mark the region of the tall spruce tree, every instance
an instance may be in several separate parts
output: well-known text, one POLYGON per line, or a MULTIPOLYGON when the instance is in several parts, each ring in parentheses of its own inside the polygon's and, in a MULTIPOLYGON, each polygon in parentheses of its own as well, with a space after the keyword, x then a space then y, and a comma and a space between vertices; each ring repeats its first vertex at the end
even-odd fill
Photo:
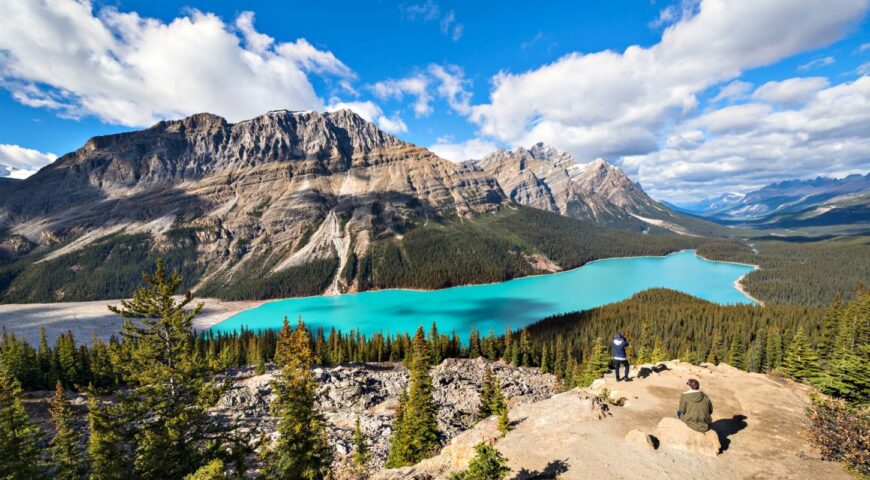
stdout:
POLYGON ((494 376, 491 368, 488 364, 485 369, 481 387, 481 391, 479 395, 480 405, 478 411, 478 418, 483 419, 487 418, 493 414, 492 403, 494 392, 494 376))
POLYGON ((432 396, 433 388, 429 374, 430 357, 423 329, 419 327, 412 342, 413 359, 410 370, 410 383, 405 401, 401 403, 402 414, 394 420, 394 432, 390 442, 390 451, 387 461, 388 468, 412 465, 434 454, 440 446, 437 422, 437 407, 432 396))
POLYGON ((40 477, 38 444, 41 434, 39 427, 31 423, 23 404, 23 391, 20 383, 12 374, 5 362, 0 358, 0 479, 7 480, 31 480, 40 477))
POLYGON ((799 326, 796 331, 782 362, 782 369, 787 375, 796 380, 803 381, 811 381, 818 378, 821 372, 818 357, 809 344, 802 326, 799 326))
POLYGON ((60 382, 58 382, 56 388, 50 411, 53 420, 55 433, 50 442, 50 449, 52 468, 52 478, 59 480, 79 480, 83 478, 86 472, 85 455, 81 448, 81 436, 75 429, 71 423, 72 419, 72 412, 64 390, 60 382))
POLYGON ((743 370, 747 369, 746 368, 745 349, 740 335, 734 335, 728 352, 727 363, 733 367, 743 370))
POLYGON ((328 442, 325 420, 316 409, 317 383, 312 373, 313 357, 308 332, 301 318, 295 329, 290 329, 285 318, 276 348, 276 361, 282 370, 271 383, 275 398, 271 405, 272 414, 278 419, 276 430, 280 435, 275 446, 266 456, 264 474, 267 479, 285 479, 316 480, 328 477, 333 457, 332 448, 328 442))
POLYGON ((610 357, 601 337, 597 337, 590 353, 584 360, 577 383, 579 386, 589 386, 595 379, 599 378, 604 374, 610 370, 610 357))
POLYGON ((183 281, 177 272, 167 273, 162 262, 158 262, 154 273, 143 275, 146 286, 136 289, 131 300, 124 300, 119 307, 109 306, 110 310, 127 319, 138 319, 138 323, 125 321, 122 333, 125 345, 115 362, 131 390, 121 399, 119 413, 126 423, 136 426, 129 441, 135 452, 135 477, 143 479, 180 479, 208 462, 210 453, 224 448, 219 439, 231 428, 219 419, 208 414, 208 409, 216 404, 222 389, 212 380, 206 380, 209 370, 206 361, 196 353, 191 342, 193 318, 201 311, 203 304, 188 308, 194 298, 189 291, 177 301, 175 295, 183 281))
POLYGON ((123 445, 121 431, 125 426, 115 420, 107 407, 102 404, 96 391, 91 387, 88 392, 88 431, 87 456, 90 469, 89 480, 124 480, 133 477, 132 463, 123 445))

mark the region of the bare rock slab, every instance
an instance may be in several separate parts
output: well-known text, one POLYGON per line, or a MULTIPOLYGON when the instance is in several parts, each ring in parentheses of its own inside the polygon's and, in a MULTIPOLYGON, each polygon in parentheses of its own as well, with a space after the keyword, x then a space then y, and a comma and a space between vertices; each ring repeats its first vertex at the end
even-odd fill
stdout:
POLYGON ((701 455, 716 457, 719 453, 721 447, 717 433, 712 430, 702 433, 693 430, 684 424, 681 420, 674 418, 663 418, 657 425, 654 435, 659 441, 661 447, 682 450, 701 455))

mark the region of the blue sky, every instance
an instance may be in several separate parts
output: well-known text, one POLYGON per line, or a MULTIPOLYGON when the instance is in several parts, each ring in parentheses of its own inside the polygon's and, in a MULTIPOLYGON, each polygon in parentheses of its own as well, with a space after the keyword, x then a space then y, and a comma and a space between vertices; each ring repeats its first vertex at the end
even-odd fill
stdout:
POLYGON ((581 2, 347 2, 107 1, 41 0, 0 2, 0 113, 0 175, 23 176, 96 135, 141 128, 157 121, 206 110, 236 121, 273 109, 327 109, 350 107, 401 138, 429 148, 454 162, 480 156, 497 147, 516 148, 542 141, 572 153, 581 164, 600 157, 619 166, 657 198, 682 202, 727 191, 745 191, 780 179, 870 171, 870 29, 867 0, 843 0, 832 3, 803 0, 758 2, 733 0, 581 2))

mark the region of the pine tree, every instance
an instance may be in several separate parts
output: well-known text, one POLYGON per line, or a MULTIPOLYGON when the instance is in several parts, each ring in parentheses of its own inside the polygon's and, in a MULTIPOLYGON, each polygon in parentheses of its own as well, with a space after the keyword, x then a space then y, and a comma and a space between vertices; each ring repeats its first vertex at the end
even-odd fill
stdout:
POLYGON ((50 411, 54 423, 55 433, 50 443, 50 450, 53 470, 52 478, 60 480, 75 480, 83 478, 86 471, 86 466, 83 460, 84 455, 80 447, 80 436, 71 424, 72 413, 62 385, 58 381, 50 411))
POLYGON ((722 357, 721 353, 722 351, 722 338, 718 329, 714 333, 710 349, 707 357, 706 362, 716 365, 721 361, 722 357))
POLYGON ((668 353, 665 349, 660 338, 656 337, 652 351, 650 357, 651 363, 659 363, 668 360, 668 353))
POLYGON ((782 357, 782 345, 780 333, 771 326, 768 331, 764 362, 762 364, 763 371, 769 371, 777 368, 780 366, 782 357))
POLYGON ((367 442, 362 431, 359 417, 357 417, 352 438, 353 450, 352 460, 355 466, 360 470, 365 470, 371 460, 371 456, 367 442))
POLYGON ((508 415, 508 408, 504 408, 499 411, 498 417, 498 423, 497 427, 502 436, 505 436, 512 428, 508 415))
POLYGON ((412 344, 413 360, 410 371, 410 383, 406 400, 402 405, 402 415, 394 420, 394 433, 390 441, 390 451, 387 461, 388 468, 412 465, 433 454, 440 446, 436 415, 437 407, 432 396, 433 388, 429 374, 430 358, 423 330, 419 328, 416 333, 412 344))
POLYGON ((838 332, 839 320, 842 315, 842 307, 840 297, 838 294, 833 303, 826 311, 821 323, 819 337, 817 344, 817 350, 821 360, 826 361, 830 360, 835 348, 836 339, 838 332))
POLYGON ((533 366, 532 351, 530 335, 528 329, 523 329, 520 334, 519 353, 519 361, 521 366, 533 366))
POLYGON ((479 394, 480 404, 478 414, 478 419, 483 419, 487 418, 493 414, 492 405, 494 390, 494 382, 492 370, 488 364, 485 369, 480 395, 479 394))
POLYGON ((39 344, 37 354, 37 360, 41 374, 40 388, 47 389, 57 382, 57 374, 53 367, 52 356, 52 352, 48 344, 46 336, 46 332, 44 327, 40 327, 39 334, 39 344))
POLYGON ((194 472, 184 477, 184 480, 224 480, 230 478, 224 472, 225 467, 223 462, 219 459, 214 459, 194 472))
POLYGON ((286 325, 279 334, 276 355, 281 352, 281 373, 271 382, 275 398, 271 405, 272 414, 278 419, 276 430, 280 435, 274 449, 268 453, 264 472, 267 479, 287 479, 314 480, 326 477, 330 470, 333 453, 328 441, 325 421, 316 408, 317 383, 312 373, 313 358, 307 329, 300 318, 296 328, 291 331, 286 325))
POLYGON ((38 444, 41 434, 40 429, 31 422, 24 408, 23 399, 23 392, 20 382, 14 378, 4 361, 0 360, 0 479, 7 480, 30 480, 39 477, 39 453, 38 444))
POLYGON ((493 446, 489 443, 485 442, 481 442, 475 446, 475 455, 470 462, 468 468, 464 471, 452 474, 449 478, 451 480, 504 480, 511 471, 507 464, 507 459, 493 446))
POLYGON ((594 380, 599 378, 604 374, 609 371, 610 362, 610 358, 601 338, 597 336, 590 353, 583 363, 578 381, 579 386, 589 386, 594 380))
POLYGON ((641 327, 641 333, 637 350, 636 361, 637 364, 643 364, 652 362, 652 349, 650 345, 650 339, 649 326, 648 322, 644 320, 641 327))
POLYGON ((761 328, 754 342, 749 364, 749 372, 763 372, 764 366, 766 362, 766 350, 767 338, 766 329, 761 328))
POLYGON ((102 405, 96 392, 91 388, 88 392, 88 425, 89 433, 87 447, 87 455, 90 468, 89 480, 124 480, 132 477, 132 467, 127 460, 125 453, 122 449, 121 426, 113 418, 109 409, 102 405))
POLYGON ((818 362, 818 357, 810 346, 804 333, 803 327, 799 326, 782 361, 782 368, 785 373, 796 380, 812 380, 817 378, 820 373, 820 368, 818 362))
POLYGON ((140 323, 124 322, 122 334, 126 345, 116 362, 131 390, 122 398, 119 413, 125 422, 138 426, 130 439, 135 449, 135 475, 142 479, 180 479, 207 463, 206 451, 224 450, 225 446, 214 441, 206 446, 206 439, 217 439, 231 427, 208 413, 208 409, 216 404, 221 390, 214 380, 207 380, 208 364, 194 351, 192 320, 201 311, 203 303, 187 309, 193 298, 189 291, 178 301, 175 296, 183 281, 177 271, 167 275, 162 262, 158 262, 155 273, 144 275, 146 286, 136 290, 131 300, 124 300, 119 307, 109 306, 110 310, 127 319, 136 318, 140 323))
POLYGON ((510 327, 511 326, 507 326, 503 339, 504 343, 502 359, 506 362, 510 362, 513 358, 512 345, 513 347, 512 333, 510 327))
POLYGON ((729 350, 727 358, 727 363, 733 367, 743 370, 746 369, 745 351, 742 340, 739 335, 734 335, 729 350))
POLYGON ((541 360, 540 371, 543 373, 552 373, 552 367, 551 365, 548 344, 543 344, 541 351, 541 360))

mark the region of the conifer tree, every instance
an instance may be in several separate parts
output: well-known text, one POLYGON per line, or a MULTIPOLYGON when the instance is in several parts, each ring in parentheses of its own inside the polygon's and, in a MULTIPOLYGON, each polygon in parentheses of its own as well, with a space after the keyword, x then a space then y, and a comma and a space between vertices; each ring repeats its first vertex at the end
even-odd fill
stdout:
POLYGON ((138 323, 125 321, 122 334, 127 345, 116 362, 131 390, 122 398, 119 412, 124 422, 137 425, 130 440, 135 448, 135 476, 142 479, 180 479, 207 463, 206 450, 222 450, 220 445, 206 445, 206 439, 214 440, 231 427, 208 414, 208 409, 217 403, 221 390, 213 380, 207 380, 208 365, 194 350, 191 340, 193 318, 201 311, 203 303, 187 309, 193 298, 189 291, 178 301, 175 296, 183 281, 177 271, 167 275, 162 262, 158 262, 154 274, 144 274, 145 286, 136 290, 132 298, 108 309, 127 319, 139 319, 138 323))
POLYGON ((362 431, 359 417, 357 417, 352 438, 353 452, 352 459, 355 466, 359 470, 364 471, 371 460, 368 444, 362 431))
POLYGON ((818 362, 818 357, 810 346, 807 339, 802 326, 799 326, 782 361, 782 370, 793 379, 801 381, 805 380, 810 381, 816 379, 820 373, 820 368, 818 362))
POLYGON ((648 322, 644 320, 641 327, 641 333, 638 344, 636 359, 635 363, 640 364, 648 363, 652 362, 652 349, 650 345, 650 339, 649 326, 648 322))
POLYGON ((23 399, 23 392, 20 382, 14 378, 4 361, 0 360, 0 479, 9 480, 30 480, 39 477, 39 455, 38 444, 41 434, 40 429, 31 422, 24 408, 23 399))
POLYGON ((430 358, 428 348, 422 328, 418 328, 412 344, 413 360, 410 371, 410 383, 406 400, 402 405, 402 415, 394 420, 394 433, 389 445, 391 449, 387 462, 388 468, 412 465, 433 454, 440 445, 436 416, 437 408, 432 396, 433 388, 429 374, 430 358))
POLYGON ((48 344, 46 336, 46 332, 44 327, 40 327, 39 334, 39 344, 37 354, 37 360, 41 374, 41 380, 40 384, 41 388, 47 389, 57 382, 57 373, 53 367, 52 356, 52 352, 48 344))
POLYGON ((714 333, 710 349, 707 356, 706 362, 716 365, 722 360, 722 338, 718 329, 714 333))
POLYGON ((764 361, 762 367, 764 371, 769 371, 777 368, 780 366, 782 357, 782 345, 780 333, 772 327, 768 329, 764 361))
POLYGON ((512 334, 510 326, 507 326, 505 333, 503 337, 504 345, 502 352, 503 352, 502 359, 506 362, 511 362, 513 355, 512 349, 513 343, 512 334))
POLYGON ((492 405, 494 390, 494 382, 492 370, 488 364, 485 369, 480 395, 479 394, 480 404, 478 414, 478 419, 483 419, 487 418, 493 414, 492 405))
POLYGON ((512 428, 508 415, 508 408, 506 407, 500 410, 498 414, 498 423, 497 427, 503 438, 512 428))
POLYGON ((520 334, 520 344, 519 342, 520 357, 519 361, 521 366, 532 366, 533 364, 531 342, 529 330, 524 328, 520 334))
POLYGON ((820 328, 819 339, 817 343, 817 351, 822 361, 829 361, 835 349, 836 338, 838 333, 839 321, 842 315, 842 303, 838 294, 833 303, 826 311, 821 323, 820 328))
POLYGON ((98 395, 92 387, 88 389, 88 431, 87 455, 90 468, 89 480, 124 480, 132 477, 132 467, 127 460, 126 453, 122 448, 121 430, 123 426, 114 420, 109 409, 102 405, 98 395))
POLYGON ((668 353, 665 349, 661 341, 660 337, 656 337, 652 351, 650 357, 650 361, 653 363, 659 363, 668 360, 668 353))
POLYGON ((224 472, 224 463, 219 459, 214 459, 194 472, 184 477, 184 480, 224 480, 229 478, 224 472))
POLYGON ((55 432, 54 436, 50 442, 50 449, 52 465, 52 478, 59 480, 77 480, 82 479, 86 471, 86 466, 84 462, 84 454, 81 450, 80 436, 71 424, 72 413, 62 385, 58 381, 50 410, 53 421, 55 432))
POLYGON ((541 352, 541 360, 540 371, 543 373, 552 373, 552 366, 550 360, 548 344, 543 344, 541 352))
POLYGON ((481 442, 475 446, 475 455, 472 459, 467 469, 461 472, 451 474, 449 480, 504 480, 511 471, 507 464, 507 460, 494 446, 487 442, 481 442))
POLYGON ((316 409, 317 383, 312 374, 313 358, 307 329, 300 318, 295 329, 290 330, 286 323, 279 334, 276 350, 276 360, 280 351, 281 373, 271 382, 275 398, 271 405, 272 414, 278 419, 276 430, 280 435, 274 448, 267 454, 264 472, 267 479, 288 479, 313 480, 325 478, 330 471, 333 455, 332 449, 328 442, 325 420, 316 409))
POLYGON ((578 384, 581 386, 589 386, 595 379, 599 378, 604 374, 609 371, 610 358, 601 338, 597 336, 590 353, 583 363, 578 384))
POLYGON ((748 368, 750 372, 763 372, 766 361, 766 352, 767 336, 766 329, 761 328, 754 342, 748 368))
POLYGON ((727 358, 727 363, 733 367, 743 370, 747 369, 746 368, 745 351, 742 340, 739 335, 734 335, 729 350, 727 358))

